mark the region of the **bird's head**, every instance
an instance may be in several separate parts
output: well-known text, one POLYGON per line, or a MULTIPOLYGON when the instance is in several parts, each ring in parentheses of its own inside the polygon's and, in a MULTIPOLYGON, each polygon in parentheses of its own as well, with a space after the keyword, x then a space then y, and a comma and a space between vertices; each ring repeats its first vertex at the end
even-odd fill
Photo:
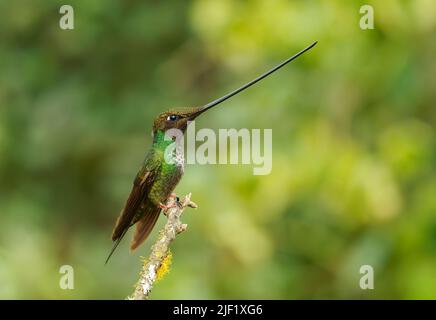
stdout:
POLYGON ((188 108, 172 109, 168 111, 162 113, 157 116, 154 121, 153 129, 153 133, 155 133, 159 130, 165 132, 170 129, 178 129, 184 133, 187 127, 189 121, 192 121, 204 111, 201 107, 196 107, 192 108, 188 108))

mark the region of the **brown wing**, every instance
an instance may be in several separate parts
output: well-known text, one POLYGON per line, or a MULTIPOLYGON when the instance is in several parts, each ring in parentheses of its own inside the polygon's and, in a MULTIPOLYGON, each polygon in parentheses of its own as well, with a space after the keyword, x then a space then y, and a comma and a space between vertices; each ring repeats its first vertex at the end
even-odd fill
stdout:
POLYGON ((120 243, 124 236, 128 230, 136 221, 134 220, 137 213, 140 209, 141 205, 145 200, 150 189, 153 183, 154 172, 145 170, 145 165, 137 175, 134 181, 132 190, 127 200, 124 208, 117 219, 112 235, 112 240, 115 242, 106 260, 105 264, 107 264, 112 255, 120 243))
POLYGON ((142 167, 135 178, 132 189, 124 207, 119 216, 113 230, 112 237, 112 241, 122 238, 127 231, 129 227, 133 225, 136 221, 134 221, 135 216, 138 212, 138 210, 143 202, 147 197, 150 190, 153 184, 157 174, 160 169, 160 155, 153 147, 147 154, 142 167))
POLYGON ((112 233, 112 238, 114 244, 106 260, 107 263, 122 239, 130 227, 136 222, 140 215, 139 214, 141 210, 141 205, 148 203, 148 195, 154 183, 156 176, 160 170, 161 154, 152 148, 145 158, 143 166, 135 178, 132 189, 124 207, 118 218, 112 233))
POLYGON ((112 240, 114 241, 121 237, 121 236, 132 224, 134 218, 142 202, 147 195, 153 183, 153 176, 154 176, 152 171, 141 170, 137 175, 134 181, 132 189, 124 207, 119 216, 115 225, 112 235, 112 240))

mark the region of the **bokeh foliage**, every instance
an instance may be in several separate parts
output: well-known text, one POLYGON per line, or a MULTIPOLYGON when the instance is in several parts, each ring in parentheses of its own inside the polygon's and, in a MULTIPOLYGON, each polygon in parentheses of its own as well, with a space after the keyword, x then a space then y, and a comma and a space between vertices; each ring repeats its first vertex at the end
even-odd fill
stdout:
POLYGON ((375 9, 375 30, 359 29, 361 1, 232 1, 228 0, 162 1, 71 0, 75 12, 75 31, 62 31, 58 26, 60 1, 35 0, 0 1, 0 288, 0 298, 122 298, 130 294, 139 272, 139 255, 147 256, 152 239, 130 256, 126 240, 107 267, 102 266, 111 245, 109 238, 113 223, 129 192, 133 178, 150 143, 152 117, 169 107, 198 105, 216 98, 318 39, 318 46, 282 71, 202 117, 196 128, 273 128, 273 172, 268 176, 253 176, 251 166, 190 165, 176 192, 181 195, 191 192, 200 209, 187 211, 184 218, 190 229, 175 242, 172 270, 155 288, 152 298, 436 298, 436 146, 435 137, 436 13, 432 0, 402 1, 398 0, 366 1, 375 9), (375 291, 359 289, 359 267, 365 263, 375 267, 375 291), (75 268, 75 290, 59 289, 59 266, 67 264, 75 268))

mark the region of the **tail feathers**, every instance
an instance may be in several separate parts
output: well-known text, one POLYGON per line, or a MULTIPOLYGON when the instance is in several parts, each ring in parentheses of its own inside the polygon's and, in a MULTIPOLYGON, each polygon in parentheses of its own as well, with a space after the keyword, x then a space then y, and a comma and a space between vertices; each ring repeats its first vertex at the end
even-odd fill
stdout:
POLYGON ((127 229, 124 229, 120 236, 116 239, 114 244, 105 262, 105 266, 106 265, 116 249, 125 235, 129 228, 125 228, 127 229))
MULTIPOLYGON (((145 241, 148 236, 156 223, 160 213, 161 209, 158 207, 153 205, 149 205, 145 210, 143 217, 138 221, 136 223, 136 228, 131 244, 131 250, 134 250, 145 241)), ((113 236, 114 244, 106 260, 105 265, 107 264, 116 249, 127 232, 129 228, 129 226, 120 232, 114 232, 113 236), (114 237, 115 233, 117 237, 114 237)))
POLYGON ((142 218, 138 221, 136 225, 136 229, 131 243, 131 247, 130 247, 133 252, 136 248, 144 242, 152 230, 158 219, 161 209, 154 206, 149 208, 142 218))

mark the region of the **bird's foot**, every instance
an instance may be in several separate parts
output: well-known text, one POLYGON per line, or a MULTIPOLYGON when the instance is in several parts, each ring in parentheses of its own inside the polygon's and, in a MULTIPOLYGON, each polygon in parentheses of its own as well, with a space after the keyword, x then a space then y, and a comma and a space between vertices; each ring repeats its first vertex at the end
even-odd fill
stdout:
POLYGON ((174 199, 176 204, 179 205, 181 205, 180 200, 180 199, 175 193, 171 193, 169 197, 168 196, 167 200, 174 199))
POLYGON ((177 203, 181 202, 180 201, 180 199, 175 193, 171 193, 169 197, 168 196, 167 200, 174 199, 176 202, 177 203))
POLYGON ((174 193, 172 193, 168 196, 167 201, 172 199, 176 200, 169 205, 164 204, 160 203, 159 204, 159 208, 162 209, 165 216, 167 215, 166 213, 168 209, 177 207, 178 206, 180 207, 181 205, 179 197, 174 193))
POLYGON ((166 211, 171 208, 177 207, 177 202, 174 203, 170 204, 171 205, 167 205, 160 203, 159 204, 159 208, 163 210, 164 210, 164 215, 166 211))

